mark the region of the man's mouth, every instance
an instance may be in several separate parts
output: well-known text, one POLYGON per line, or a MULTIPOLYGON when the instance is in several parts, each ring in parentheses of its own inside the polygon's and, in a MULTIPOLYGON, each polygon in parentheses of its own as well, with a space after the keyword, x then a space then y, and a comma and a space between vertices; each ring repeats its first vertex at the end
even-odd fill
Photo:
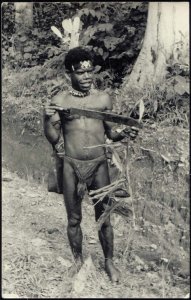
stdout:
POLYGON ((83 82, 85 83, 81 83, 81 87, 86 88, 90 88, 92 83, 93 82, 83 82))
POLYGON ((88 86, 92 84, 92 82, 90 81, 86 82, 82 82, 81 85, 86 86, 88 86))

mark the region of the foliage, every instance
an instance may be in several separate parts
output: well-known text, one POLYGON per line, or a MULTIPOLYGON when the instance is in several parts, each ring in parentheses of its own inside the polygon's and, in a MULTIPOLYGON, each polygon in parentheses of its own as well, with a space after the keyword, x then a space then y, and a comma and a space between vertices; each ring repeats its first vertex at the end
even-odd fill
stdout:
MULTIPOLYGON (((4 114, 5 112, 9 123, 17 123, 23 130, 27 129, 31 132, 42 135, 42 111, 43 105, 49 101, 55 94, 62 90, 67 90, 68 85, 65 79, 61 74, 57 74, 55 65, 57 65, 57 60, 51 70, 48 64, 46 65, 29 68, 22 69, 21 71, 13 72, 10 75, 10 70, 4 69, 3 72, 3 93, 2 110, 4 114)), ((6 121, 5 117, 3 121, 6 121)))
MULTIPOLYGON (((51 30, 50 26, 56 26, 64 34, 62 23, 63 19, 79 16, 81 20, 81 45, 87 45, 93 52, 96 64, 96 87, 103 89, 110 93, 113 98, 116 112, 122 112, 138 119, 140 115, 140 104, 142 103, 143 122, 159 122, 176 125, 181 124, 188 128, 189 94, 189 85, 188 81, 189 67, 182 64, 183 59, 181 49, 184 38, 176 45, 177 59, 171 56, 167 63, 166 78, 163 84, 153 85, 146 85, 142 91, 131 90, 127 92, 118 89, 121 80, 125 74, 130 73, 131 69, 140 49, 146 23, 147 9, 147 4, 141 2, 99 3, 75 2, 52 3, 34 3, 34 29, 28 33, 28 39, 23 38, 24 48, 23 58, 16 54, 14 43, 15 34, 14 30, 14 3, 7 3, 2 8, 3 22, 2 26, 3 36, 2 43, 3 47, 2 54, 5 73, 11 73, 4 82, 3 95, 14 97, 14 105, 18 104, 19 96, 22 100, 21 107, 25 107, 25 101, 32 101, 37 109, 59 91, 67 89, 69 83, 64 72, 64 59, 67 48, 51 30)), ((26 127, 36 128, 31 115, 35 112, 28 106, 28 112, 25 117, 24 123, 26 127)), ((37 118, 41 117, 37 113, 37 118)))
POLYGON ((119 92, 116 88, 114 101, 117 114, 122 112, 131 116, 137 119, 143 117, 144 122, 149 123, 157 122, 159 124, 168 126, 171 125, 179 125, 188 128, 189 124, 189 99, 190 93, 189 86, 189 67, 188 54, 189 52, 188 37, 180 32, 181 36, 180 40, 174 44, 173 50, 171 54, 163 52, 166 57, 166 68, 164 74, 164 79, 160 82, 155 83, 151 82, 144 85, 143 89, 135 88, 123 89, 119 92))
POLYGON ((61 28, 61 24, 64 19, 73 17, 77 14, 81 19, 81 45, 87 45, 92 50, 96 64, 101 67, 97 79, 97 85, 101 88, 119 84, 123 75, 127 72, 130 72, 134 62, 140 50, 145 28, 147 15, 147 3, 143 2, 119 2, 115 3, 77 2, 66 2, 56 3, 52 2, 48 3, 38 2, 33 4, 33 29, 28 32, 26 36, 20 38, 19 42, 22 43, 22 53, 19 53, 16 48, 18 36, 16 34, 14 24, 14 13, 15 15, 14 3, 7 3, 2 8, 2 14, 3 24, 2 28, 3 36, 3 49, 2 54, 3 60, 3 64, 8 64, 13 68, 23 68, 41 65, 55 57, 66 53, 66 45, 61 45, 59 38, 50 30, 51 25, 56 26, 63 34, 63 28, 61 28))
POLYGON ((177 63, 167 65, 166 77, 162 83, 154 84, 146 84, 142 90, 137 90, 133 89, 129 90, 128 95, 124 95, 122 90, 121 94, 116 90, 116 109, 118 113, 121 112, 126 113, 133 117, 138 119, 140 112, 140 102, 144 102, 144 113, 143 118, 144 122, 151 123, 155 122, 160 123, 164 125, 181 125, 187 129, 189 125, 189 97, 190 93, 189 88, 189 67, 186 65, 182 65, 177 63))

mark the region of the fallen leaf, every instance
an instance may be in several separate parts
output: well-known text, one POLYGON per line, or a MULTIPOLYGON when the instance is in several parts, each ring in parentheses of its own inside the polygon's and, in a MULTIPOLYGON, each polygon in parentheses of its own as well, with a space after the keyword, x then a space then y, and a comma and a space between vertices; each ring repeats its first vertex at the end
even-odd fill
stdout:
POLYGON ((170 163, 170 159, 165 156, 161 154, 161 156, 166 162, 170 163))
POLYGON ((94 239, 91 239, 87 242, 90 244, 96 244, 98 242, 94 239))
POLYGON ((70 260, 65 259, 60 256, 56 258, 58 259, 57 260, 61 263, 61 265, 66 267, 69 268, 72 266, 72 262, 68 261, 70 260))
POLYGON ((32 198, 36 198, 38 195, 34 193, 30 193, 28 196, 32 198))
POLYGON ((143 100, 141 99, 139 103, 139 120, 140 122, 143 116, 145 107, 144 104, 143 100))
POLYGON ((163 257, 161 258, 161 262, 168 263, 169 261, 167 258, 163 257))
POLYGON ((144 265, 145 264, 143 260, 141 260, 139 256, 135 255, 134 260, 135 258, 135 262, 139 265, 144 265))
POLYGON ((82 292, 84 290, 86 282, 87 282, 87 278, 90 273, 95 270, 94 264, 93 264, 91 256, 89 256, 85 261, 78 273, 76 274, 73 285, 74 291, 78 293, 82 292))
POLYGON ((151 248, 155 250, 157 249, 157 245, 153 244, 151 244, 150 247, 151 248))
POLYGON ((46 243, 46 241, 42 239, 38 238, 34 238, 36 239, 32 239, 31 242, 35 247, 39 247, 45 245, 46 243))

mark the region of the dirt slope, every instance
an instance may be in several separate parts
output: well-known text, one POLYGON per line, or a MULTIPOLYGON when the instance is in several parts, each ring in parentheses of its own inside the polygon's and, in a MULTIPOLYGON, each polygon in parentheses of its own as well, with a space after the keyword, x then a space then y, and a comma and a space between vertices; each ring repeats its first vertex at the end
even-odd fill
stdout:
MULTIPOLYGON (((84 257, 89 259, 80 278, 74 277, 72 281, 68 276, 68 269, 72 262, 72 257, 70 251, 66 234, 66 215, 62 195, 47 192, 46 187, 31 181, 29 182, 20 178, 14 173, 10 172, 4 166, 2 176, 3 183, 2 202, 2 291, 4 296, 10 295, 21 298, 65 298, 69 297, 74 298, 78 297, 101 298, 137 298, 155 297, 181 298, 187 295, 189 291, 188 264, 188 257, 182 248, 182 259, 185 263, 184 272, 180 273, 174 271, 169 266, 169 260, 165 258, 165 253, 160 253, 160 262, 157 255, 158 246, 152 243, 152 239, 148 239, 142 235, 139 227, 135 230, 121 217, 117 215, 112 215, 115 237, 115 263, 121 270, 121 283, 113 286, 103 270, 103 258, 101 248, 98 240, 93 208, 88 199, 84 199, 83 212, 84 217, 82 225, 84 234, 84 257)), ((152 230, 151 224, 146 224, 144 228, 148 227, 152 230)))

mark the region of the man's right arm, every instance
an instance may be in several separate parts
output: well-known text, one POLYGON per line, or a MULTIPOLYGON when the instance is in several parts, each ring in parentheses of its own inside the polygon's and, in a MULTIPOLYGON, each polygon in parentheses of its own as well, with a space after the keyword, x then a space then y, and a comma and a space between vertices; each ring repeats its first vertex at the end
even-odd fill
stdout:
POLYGON ((56 103, 54 106, 54 101, 51 101, 53 102, 49 105, 46 105, 44 109, 43 123, 44 127, 44 132, 47 139, 53 146, 57 144, 59 140, 61 132, 61 122, 60 117, 57 111, 56 110, 56 103))

